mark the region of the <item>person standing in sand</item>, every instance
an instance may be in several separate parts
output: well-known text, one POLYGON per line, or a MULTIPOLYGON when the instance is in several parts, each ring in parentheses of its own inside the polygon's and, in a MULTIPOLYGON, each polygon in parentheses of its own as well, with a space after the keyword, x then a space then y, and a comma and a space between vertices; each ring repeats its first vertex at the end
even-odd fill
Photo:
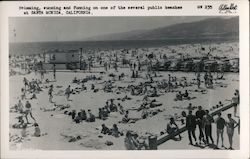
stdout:
POLYGON ((232 149, 233 141, 234 130, 236 126, 237 128, 238 124, 233 118, 232 120, 232 116, 231 114, 227 114, 228 120, 227 122, 226 120, 227 133, 229 141, 230 146, 229 148, 231 151, 233 148, 232 149))
POLYGON ((23 113, 23 110, 24 108, 22 103, 20 99, 17 105, 17 110, 21 113, 23 113))
POLYGON ((210 115, 209 116, 209 111, 207 110, 205 111, 206 113, 203 118, 203 124, 205 132, 206 138, 206 144, 209 144, 209 137, 212 142, 213 145, 214 143, 214 141, 212 137, 212 125, 211 125, 214 121, 213 117, 210 115))
POLYGON ((199 128, 199 141, 201 145, 201 141, 203 141, 205 143, 203 130, 202 127, 202 120, 205 114, 205 112, 202 108, 202 106, 198 106, 198 110, 196 112, 196 116, 197 124, 199 128))
POLYGON ((70 84, 66 89, 65 91, 66 99, 69 100, 71 92, 70 84))
POLYGON ((22 92, 21 97, 22 100, 26 99, 26 90, 23 88, 21 88, 21 94, 22 92))
POLYGON ((24 81, 24 85, 25 87, 24 88, 26 92, 27 89, 25 88, 29 87, 28 81, 24 76, 23 83, 24 81))
POLYGON ((53 75, 55 81, 56 79, 56 64, 54 64, 53 67, 53 75))
POLYGON ((206 88, 208 85, 208 75, 206 71, 204 77, 204 82, 206 88))
POLYGON ((186 127, 188 131, 189 142, 191 142, 188 144, 193 145, 192 139, 192 135, 195 140, 197 146, 197 143, 198 145, 195 133, 196 125, 196 118, 193 114, 192 116, 192 112, 190 109, 189 114, 186 118, 186 127))
POLYGON ((35 127, 33 136, 38 137, 42 136, 41 135, 41 131, 38 124, 36 123, 34 123, 34 127, 35 127))
POLYGON ((29 101, 27 101, 25 105, 25 110, 26 108, 25 112, 25 116, 27 123, 28 124, 29 124, 28 117, 29 114, 31 118, 36 122, 36 121, 32 114, 32 110, 31 105, 29 101))
POLYGON ((44 78, 44 70, 42 70, 44 69, 40 70, 41 78, 42 81, 44 78))
POLYGON ((52 94, 53 90, 53 85, 50 85, 49 91, 48 92, 49 98, 49 102, 52 103, 54 102, 52 100, 53 96, 52 94))
POLYGON ((201 82, 200 79, 200 73, 198 71, 197 78, 197 85, 199 89, 200 87, 201 82))
POLYGON ((171 76, 172 75, 168 74, 168 91, 169 93, 172 89, 171 76))
POLYGON ((234 92, 234 96, 232 98, 232 102, 234 109, 234 117, 236 117, 237 111, 237 107, 239 103, 239 97, 236 92, 235 94, 234 92))
POLYGON ((224 131, 224 126, 225 128, 226 123, 224 119, 224 118, 221 117, 221 112, 220 114, 219 112, 218 117, 215 121, 217 128, 217 142, 216 146, 218 149, 218 145, 220 136, 221 136, 222 146, 220 147, 224 147, 223 141, 224 141, 223 135, 224 131))

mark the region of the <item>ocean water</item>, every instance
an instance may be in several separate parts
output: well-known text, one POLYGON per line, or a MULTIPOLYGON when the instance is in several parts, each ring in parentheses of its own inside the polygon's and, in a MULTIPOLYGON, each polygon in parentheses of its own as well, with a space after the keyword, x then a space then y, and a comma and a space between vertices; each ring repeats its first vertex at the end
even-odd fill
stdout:
POLYGON ((97 50, 119 49, 144 48, 155 47, 162 47, 170 45, 190 44, 199 43, 213 43, 228 42, 237 41, 237 39, 190 39, 187 38, 183 39, 178 39, 156 40, 140 40, 118 41, 81 41, 71 42, 73 41, 67 42, 40 42, 18 43, 9 43, 9 54, 12 55, 24 55, 39 54, 48 52, 50 50, 56 50, 54 49, 63 50, 69 50, 74 49, 74 50, 82 48, 84 50, 82 51, 97 50))

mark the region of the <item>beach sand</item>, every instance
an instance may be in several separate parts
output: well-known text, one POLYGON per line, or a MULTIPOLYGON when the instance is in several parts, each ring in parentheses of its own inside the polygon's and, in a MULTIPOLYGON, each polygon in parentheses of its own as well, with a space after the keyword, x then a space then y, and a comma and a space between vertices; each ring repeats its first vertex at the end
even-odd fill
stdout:
MULTIPOLYGON (((56 82, 42 83, 43 90, 37 95, 37 99, 30 100, 32 107, 32 112, 42 132, 47 134, 40 137, 33 137, 31 134, 35 131, 33 126, 28 127, 27 130, 30 135, 21 142, 10 141, 10 150, 17 150, 38 149, 47 150, 124 150, 124 136, 117 138, 107 135, 100 134, 101 128, 101 124, 105 123, 108 127, 112 127, 113 124, 117 124, 119 129, 122 131, 132 130, 143 136, 151 134, 159 136, 161 131, 165 130, 170 117, 176 115, 180 116, 182 111, 188 112, 186 108, 190 102, 194 106, 201 106, 205 109, 210 109, 221 101, 224 105, 229 104, 235 90, 239 88, 239 73, 225 73, 224 80, 215 80, 214 89, 207 89, 204 86, 202 82, 199 90, 195 84, 188 87, 175 89, 175 92, 160 92, 160 97, 148 98, 156 99, 158 103, 162 103, 160 107, 150 108, 154 110, 160 109, 162 111, 155 115, 146 119, 140 120, 134 123, 118 123, 124 117, 117 112, 111 113, 106 121, 97 119, 94 123, 84 122, 77 124, 73 122, 70 116, 63 114, 65 110, 69 111, 74 110, 78 111, 82 109, 86 110, 91 109, 94 115, 98 116, 98 108, 103 107, 108 99, 114 98, 115 105, 119 103, 126 109, 131 109, 138 108, 142 102, 143 96, 133 96, 128 92, 123 92, 116 89, 118 86, 123 87, 132 84, 137 84, 140 82, 145 82, 146 78, 130 78, 132 71, 128 68, 118 68, 118 73, 113 69, 108 70, 105 74, 99 74, 100 71, 104 71, 104 68, 95 67, 89 72, 80 71, 76 72, 70 71, 60 71, 56 72, 56 82), (70 96, 71 101, 67 101, 62 92, 70 85, 72 89, 82 86, 71 82, 76 76, 79 80, 90 75, 94 75, 97 77, 102 77, 102 80, 88 81, 85 85, 88 91, 83 91, 70 96), (39 108, 53 109, 53 104, 49 102, 48 93, 48 88, 43 88, 52 84, 54 85, 54 94, 59 94, 54 96, 53 101, 57 104, 70 105, 70 108, 60 111, 49 111, 45 112, 39 108), (115 86, 114 90, 118 90, 111 93, 105 93, 103 90, 103 81, 113 80, 113 78, 108 76, 110 73, 117 74, 123 73, 127 76, 121 81, 115 80, 113 86, 115 86), (174 100, 177 91, 182 91, 187 90, 190 92, 190 97, 195 97, 195 99, 179 101, 174 100), (74 142, 68 142, 71 136, 79 136, 82 138, 74 142), (95 93, 91 90, 91 84, 95 84, 95 88, 101 89, 95 93), (123 98, 126 95, 132 99, 130 100, 121 101, 116 98, 123 98), (109 146, 104 143, 110 140, 114 144, 109 146), (205 88, 206 94, 194 91, 201 90, 205 88)), ((10 107, 14 106, 20 98, 21 90, 23 86, 23 78, 26 77, 29 81, 33 79, 40 79, 40 75, 33 72, 26 75, 20 75, 10 76, 10 107)), ((181 141, 176 141, 170 140, 158 146, 158 149, 199 149, 201 148, 188 145, 188 140, 187 131, 181 134, 183 138, 181 141)), ((186 77, 188 82, 192 82, 195 77, 195 73, 177 72, 157 72, 158 77, 153 79, 159 81, 164 79, 168 79, 168 74, 175 76, 179 79, 186 77)), ((10 136, 20 135, 21 129, 13 129, 11 125, 17 122, 18 113, 11 112, 10 115, 10 136)), ((235 128, 235 134, 233 147, 239 150, 239 136, 235 128)), ((132 118, 140 118, 142 112, 130 111, 129 116, 132 118)), ((53 80, 53 72, 45 73, 45 79, 53 80)), ((213 134, 214 140, 216 143, 216 133, 215 124, 213 124, 213 134)), ((229 146, 225 129, 224 136, 225 146, 229 146)), ((222 113, 224 118, 228 112, 233 114, 232 108, 222 113)), ((195 134, 198 139, 198 126, 195 134)), ((145 72, 140 72, 140 76, 144 76, 145 72)), ((177 120, 177 124, 182 127, 181 123, 177 120)), ((237 121, 239 119, 232 117, 237 121)))

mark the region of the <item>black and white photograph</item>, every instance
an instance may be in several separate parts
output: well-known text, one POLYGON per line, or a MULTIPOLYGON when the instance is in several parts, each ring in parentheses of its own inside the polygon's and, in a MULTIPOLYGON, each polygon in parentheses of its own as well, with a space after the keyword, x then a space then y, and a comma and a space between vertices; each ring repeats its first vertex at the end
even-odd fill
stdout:
POLYGON ((100 17, 94 16, 92 17, 9 17, 8 27, 9 31, 9 101, 9 150, 16 150, 212 150, 223 150, 228 151, 240 149, 240 122, 241 116, 239 80, 240 65, 239 46, 239 16, 106 16, 100 17))

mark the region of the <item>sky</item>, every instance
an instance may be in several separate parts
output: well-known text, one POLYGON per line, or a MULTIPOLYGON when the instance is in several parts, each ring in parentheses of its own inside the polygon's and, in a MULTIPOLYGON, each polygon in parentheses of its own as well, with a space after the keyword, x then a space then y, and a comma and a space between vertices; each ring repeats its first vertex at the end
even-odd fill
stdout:
POLYGON ((10 42, 35 42, 58 41, 80 41, 90 37, 101 35, 131 31, 136 30, 144 30, 151 29, 168 26, 173 24, 190 22, 197 21, 209 18, 200 16, 194 17, 174 16, 162 17, 164 16, 160 17, 15 17, 9 18, 9 36, 10 42))

